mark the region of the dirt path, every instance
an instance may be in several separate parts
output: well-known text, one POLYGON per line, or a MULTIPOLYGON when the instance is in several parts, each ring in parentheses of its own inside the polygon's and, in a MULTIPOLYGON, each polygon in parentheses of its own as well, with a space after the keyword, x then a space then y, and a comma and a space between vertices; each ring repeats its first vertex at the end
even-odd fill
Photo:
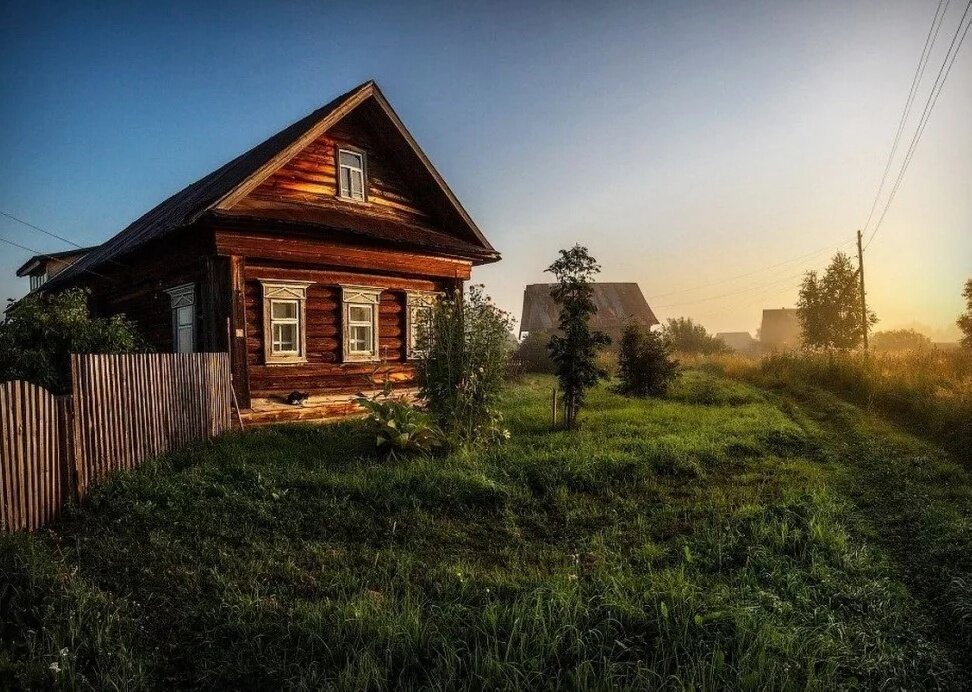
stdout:
POLYGON ((885 549, 897 570, 899 578, 929 610, 941 643, 967 682, 972 686, 972 474, 946 453, 824 392, 804 392, 784 397, 783 406, 806 427, 812 427, 831 470, 834 486, 852 502, 860 525, 854 528, 885 549))

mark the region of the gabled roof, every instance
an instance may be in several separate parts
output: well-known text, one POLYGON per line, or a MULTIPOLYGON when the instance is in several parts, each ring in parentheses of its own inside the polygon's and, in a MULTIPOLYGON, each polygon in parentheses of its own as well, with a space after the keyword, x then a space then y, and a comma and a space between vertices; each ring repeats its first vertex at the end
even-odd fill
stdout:
POLYGON ((47 261, 51 261, 60 262, 66 264, 73 264, 66 259, 72 257, 86 254, 94 250, 97 246, 79 248, 58 252, 38 254, 33 256, 16 270, 16 275, 19 277, 26 276, 39 266, 47 261))
POLYGON ((471 245, 489 259, 498 259, 498 255, 413 138, 385 98, 374 81, 368 81, 345 93, 170 197, 146 213, 120 232, 50 281, 48 285, 65 281, 122 256, 151 241, 158 239, 195 222, 209 212, 224 212, 292 158, 309 144, 357 107, 370 99, 374 101, 433 180, 435 185, 468 231, 471 245))
MULTIPOLYGON (((601 330, 613 330, 620 329, 628 319, 633 320, 648 328, 659 323, 656 317, 646 301, 637 283, 593 283, 593 298, 597 311, 591 320, 591 327, 601 330)), ((520 332, 541 331, 552 331, 557 329, 558 324, 559 308, 550 293, 557 284, 534 284, 525 286, 520 332)))

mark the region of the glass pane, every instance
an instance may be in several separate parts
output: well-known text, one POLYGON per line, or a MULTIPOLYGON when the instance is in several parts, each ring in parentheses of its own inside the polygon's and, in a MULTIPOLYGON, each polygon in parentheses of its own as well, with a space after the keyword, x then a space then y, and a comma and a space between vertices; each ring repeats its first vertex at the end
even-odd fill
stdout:
POLYGON ((272 352, 298 352, 297 339, 297 325, 292 323, 275 323, 272 328, 272 352))
POLYGON ((362 159, 360 155, 353 152, 341 150, 340 153, 340 165, 361 169, 362 167, 362 159))
POLYGON ((351 352, 371 352, 372 345, 371 340, 371 326, 351 326, 349 333, 349 347, 351 352))
POLYGON ((372 306, 351 305, 349 308, 349 318, 350 322, 371 322, 372 318, 372 306))
POLYGON ((274 319, 296 319, 298 306, 296 302, 292 301, 273 301, 271 304, 271 314, 274 319))
POLYGON ((193 308, 190 306, 176 308, 176 315, 177 325, 180 327, 188 326, 192 324, 193 318, 193 308))
POLYGON ((357 199, 363 199, 362 173, 357 171, 352 171, 350 178, 351 184, 350 188, 351 192, 351 197, 357 199))
POLYGON ((340 173, 340 194, 345 197, 350 197, 350 170, 346 168, 341 168, 340 173))

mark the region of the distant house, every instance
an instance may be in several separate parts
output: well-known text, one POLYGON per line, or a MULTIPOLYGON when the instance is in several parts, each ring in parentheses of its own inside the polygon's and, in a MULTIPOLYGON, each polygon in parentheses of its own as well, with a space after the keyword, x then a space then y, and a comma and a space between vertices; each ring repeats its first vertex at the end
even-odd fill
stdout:
MULTIPOLYGON (((461 289, 474 267, 501 259, 374 83, 369 81, 343 94, 170 197, 42 285, 45 293, 79 285, 90 288, 92 312, 101 315, 123 313, 136 322, 155 350, 176 352, 229 351, 235 392, 245 421, 260 422, 320 417, 353 411, 353 394, 367 388, 379 366, 398 385, 410 388, 416 381, 420 323, 438 297, 461 289), (310 394, 306 408, 287 407, 282 401, 293 391, 310 394)), ((23 271, 43 271, 29 262, 23 271)))
MULTIPOLYGON (((605 332, 615 340, 619 337, 625 322, 631 320, 647 328, 660 323, 646 301, 637 283, 595 283, 593 297, 597 310, 591 321, 592 328, 605 332)), ((532 332, 551 332, 557 330, 559 309, 550 292, 557 284, 531 284, 524 289, 523 306, 519 333, 521 338, 526 334, 532 332)))
POLYGON ((782 309, 763 309, 759 340, 761 350, 767 352, 791 350, 801 347, 801 336, 802 330, 796 309, 780 308, 782 309))
POLYGON ((35 255, 25 262, 16 272, 17 277, 28 277, 31 292, 38 289, 50 279, 56 276, 71 266, 95 247, 89 247, 48 254, 35 255))
POLYGON ((732 351, 743 354, 751 354, 756 352, 759 346, 759 342, 751 336, 750 332, 719 332, 714 337, 724 342, 732 351))

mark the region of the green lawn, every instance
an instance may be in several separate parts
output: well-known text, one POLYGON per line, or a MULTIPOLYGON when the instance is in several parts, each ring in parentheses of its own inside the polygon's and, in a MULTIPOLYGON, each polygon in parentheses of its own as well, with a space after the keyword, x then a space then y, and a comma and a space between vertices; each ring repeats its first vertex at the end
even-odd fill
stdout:
POLYGON ((513 439, 491 452, 433 460, 385 461, 374 458, 361 422, 321 427, 297 426, 246 432, 147 465, 98 489, 87 506, 50 531, 0 539, 0 685, 112 688, 231 687, 591 687, 744 688, 923 687, 963 688, 972 677, 972 476, 944 453, 820 392, 801 394, 799 399, 695 371, 685 374, 666 401, 627 400, 602 387, 591 395, 578 433, 549 430, 549 378, 530 378, 510 391, 505 407, 513 439))

